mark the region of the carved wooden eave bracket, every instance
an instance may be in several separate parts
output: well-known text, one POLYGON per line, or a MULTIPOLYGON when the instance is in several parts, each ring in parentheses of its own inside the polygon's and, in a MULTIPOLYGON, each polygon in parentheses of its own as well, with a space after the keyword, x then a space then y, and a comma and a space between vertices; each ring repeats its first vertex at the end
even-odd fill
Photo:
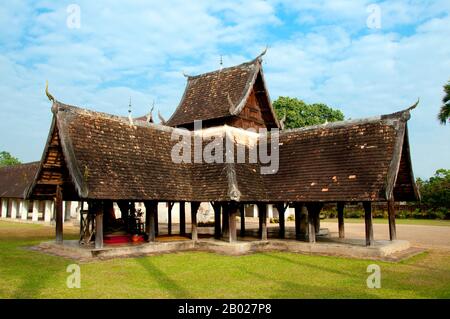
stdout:
POLYGON ((241 197, 241 193, 238 187, 238 185, 234 163, 227 163, 225 167, 228 183, 228 196, 230 200, 234 201, 239 202, 241 197))

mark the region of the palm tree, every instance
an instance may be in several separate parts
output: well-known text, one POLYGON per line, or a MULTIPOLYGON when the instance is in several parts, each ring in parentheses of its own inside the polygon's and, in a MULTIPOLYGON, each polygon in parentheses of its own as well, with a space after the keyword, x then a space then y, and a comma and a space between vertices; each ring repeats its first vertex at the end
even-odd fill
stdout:
POLYGON ((450 79, 446 85, 444 85, 444 89, 445 95, 442 100, 443 104, 440 111, 438 115, 438 118, 441 123, 445 125, 447 121, 450 117, 450 79))

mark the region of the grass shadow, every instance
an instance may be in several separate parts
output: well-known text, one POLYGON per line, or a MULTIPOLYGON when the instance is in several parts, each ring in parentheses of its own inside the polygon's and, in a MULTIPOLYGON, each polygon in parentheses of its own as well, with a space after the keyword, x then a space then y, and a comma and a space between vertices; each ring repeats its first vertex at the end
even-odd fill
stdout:
POLYGON ((135 258, 136 262, 142 266, 146 270, 149 275, 153 277, 155 281, 159 284, 160 287, 171 294, 175 298, 190 298, 190 294, 162 271, 151 262, 151 257, 141 257, 139 258, 135 258))
MULTIPOLYGON (((316 270, 332 273, 338 275, 346 276, 349 277, 353 277, 354 273, 341 271, 327 267, 320 266, 316 264, 311 264, 305 261, 306 260, 296 261, 292 260, 289 258, 283 256, 265 253, 261 253, 263 255, 270 258, 276 259, 280 261, 286 262, 299 266, 303 266, 316 270)), ((333 257, 321 256, 319 257, 328 258, 340 258, 338 257, 333 257)))

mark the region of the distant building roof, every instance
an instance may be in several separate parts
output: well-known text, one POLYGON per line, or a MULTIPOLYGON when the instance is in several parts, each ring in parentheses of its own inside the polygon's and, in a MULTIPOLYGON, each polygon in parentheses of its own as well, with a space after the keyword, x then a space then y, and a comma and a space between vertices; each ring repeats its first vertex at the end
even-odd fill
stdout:
POLYGON ((32 162, 34 163, 20 164, 11 166, 1 167, 0 170, 0 198, 15 198, 19 199, 24 198, 25 192, 30 185, 33 181, 39 167, 39 162, 32 162))

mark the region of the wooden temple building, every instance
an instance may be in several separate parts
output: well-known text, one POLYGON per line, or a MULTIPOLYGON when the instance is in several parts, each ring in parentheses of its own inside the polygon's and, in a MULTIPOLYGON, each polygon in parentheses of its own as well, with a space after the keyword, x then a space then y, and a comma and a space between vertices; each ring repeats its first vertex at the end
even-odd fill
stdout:
POLYGON ((194 143, 200 136, 202 145, 207 144, 215 136, 226 136, 233 144, 233 148, 243 147, 248 153, 259 146, 258 134, 244 129, 281 128, 272 106, 263 75, 261 55, 250 62, 204 74, 188 77, 185 92, 175 112, 164 125, 107 114, 65 104, 53 99, 52 111, 53 119, 42 157, 23 195, 25 199, 50 201, 54 202, 56 231, 56 242, 63 243, 63 201, 81 201, 87 204, 80 222, 80 242, 102 248, 105 230, 115 224, 111 212, 114 203, 118 204, 123 217, 136 214, 133 202, 143 202, 145 206, 145 221, 140 230, 146 241, 153 242, 158 235, 158 202, 169 202, 169 230, 170 226, 170 210, 174 203, 180 203, 180 235, 188 236, 194 241, 198 240, 197 211, 202 201, 211 203, 215 211, 214 238, 234 242, 245 233, 244 204, 255 204, 258 208, 260 240, 267 240, 267 205, 272 203, 279 213, 279 238, 285 237, 285 211, 288 206, 295 207, 295 233, 297 239, 315 242, 318 229, 320 212, 324 204, 337 204, 340 237, 344 237, 344 211, 346 203, 362 203, 365 211, 366 246, 374 243, 371 206, 373 202, 388 202, 390 239, 396 240, 394 201, 417 201, 419 197, 412 170, 407 125, 411 109, 365 119, 345 121, 277 132, 277 145, 269 145, 277 148, 279 155, 278 169, 271 174, 261 174, 262 162, 231 163, 224 160, 211 163, 195 160, 193 151, 190 161, 175 163, 172 159, 172 149, 181 140, 172 138, 175 133, 194 143), (191 210, 191 232, 186 234, 185 207, 189 203, 191 210), (202 119, 203 131, 194 131, 194 122, 202 119), (236 224, 239 214, 241 225, 239 235, 236 224))

